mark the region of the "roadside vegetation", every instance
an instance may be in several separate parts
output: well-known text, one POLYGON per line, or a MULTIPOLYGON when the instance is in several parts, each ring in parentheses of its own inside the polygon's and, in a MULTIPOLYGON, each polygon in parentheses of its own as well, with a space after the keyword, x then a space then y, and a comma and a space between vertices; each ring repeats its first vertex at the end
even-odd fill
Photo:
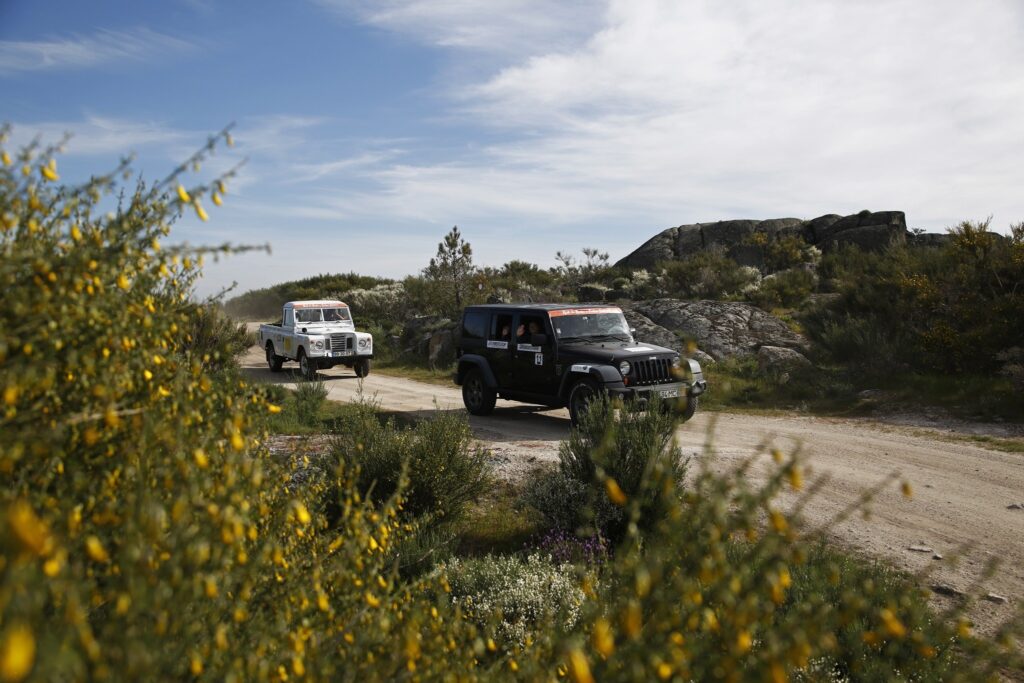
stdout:
POLYGON ((535 509, 536 530, 515 553, 500 539, 466 557, 455 551, 489 489, 489 476, 461 418, 443 415, 409 427, 381 418, 370 403, 325 416, 322 385, 306 383, 292 396, 244 381, 232 360, 239 331, 234 326, 192 325, 212 313, 189 297, 203 252, 161 245, 177 215, 220 202, 229 177, 191 183, 185 174, 229 137, 225 131, 162 182, 126 188, 117 211, 105 211, 127 166, 78 186, 60 185, 55 148, 0 149, 0 280, 4 285, 0 313, 0 472, 0 680, 16 683, 26 680, 503 680, 698 680, 711 679, 985 680, 1001 667, 1021 666, 1012 646, 1013 625, 992 641, 975 640, 956 614, 935 616, 906 578, 818 550, 815 531, 775 506, 780 489, 806 487, 800 460, 772 452, 778 468, 764 487, 752 487, 742 470, 721 476, 694 462, 685 482, 671 442, 674 420, 655 410, 610 420, 607 404, 562 448, 560 472, 565 482, 560 526, 549 509, 535 509), (271 454, 267 441, 294 412, 294 421, 335 435, 328 450, 271 454))

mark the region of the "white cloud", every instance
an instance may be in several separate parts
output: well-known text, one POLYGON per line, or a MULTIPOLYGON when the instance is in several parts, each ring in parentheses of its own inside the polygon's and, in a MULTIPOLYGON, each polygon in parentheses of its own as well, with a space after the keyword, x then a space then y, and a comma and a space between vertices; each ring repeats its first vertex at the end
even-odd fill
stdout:
POLYGON ((72 136, 65 151, 67 156, 94 155, 123 155, 136 150, 153 146, 183 145, 190 142, 200 144, 204 138, 195 133, 179 130, 157 121, 139 121, 113 117, 89 115, 78 121, 56 121, 13 124, 12 142, 15 148, 20 147, 37 135, 44 144, 56 143, 68 132, 72 136))
POLYGON ((467 48, 489 52, 521 53, 564 49, 588 36, 599 24, 602 18, 603 3, 598 0, 561 0, 554 2, 543 0, 434 0, 316 0, 319 4, 347 16, 355 15, 363 22, 386 29, 413 35, 423 43, 445 47, 467 48))
POLYGON ((76 35, 33 41, 0 41, 0 76, 23 72, 67 68, 72 69, 93 67, 107 63, 128 60, 144 60, 192 49, 193 45, 187 41, 144 28, 138 28, 126 31, 101 30, 89 36, 76 35))
POLYGON ((869 0, 853 3, 842 0, 739 0, 730 4, 708 0, 612 0, 603 10, 584 3, 568 4, 549 25, 539 5, 528 1, 491 3, 390 0, 383 4, 341 3, 359 9, 366 20, 434 44, 479 51, 503 44, 533 51, 509 56, 505 66, 481 82, 463 83, 452 105, 468 123, 497 130, 505 140, 440 164, 393 163, 371 172, 379 190, 334 195, 333 204, 355 211, 443 222, 470 220, 543 225, 633 225, 650 234, 671 224, 739 217, 807 216, 863 209, 904 209, 911 224, 933 229, 994 213, 999 226, 1024 218, 1024 174, 1016 154, 1024 142, 1024 7, 1014 0, 869 0), (573 43, 574 30, 596 16, 605 22, 586 41, 573 43), (532 20, 542 21, 544 41, 524 41, 532 20))

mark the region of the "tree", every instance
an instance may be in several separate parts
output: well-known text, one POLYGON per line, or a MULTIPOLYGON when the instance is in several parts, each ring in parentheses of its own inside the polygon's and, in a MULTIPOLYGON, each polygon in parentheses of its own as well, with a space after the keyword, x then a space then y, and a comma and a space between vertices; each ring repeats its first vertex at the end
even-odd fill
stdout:
POLYGON ((458 315, 468 299, 473 286, 472 278, 476 271, 472 261, 472 249, 470 244, 463 239, 457 225, 451 230, 438 245, 437 254, 423 271, 423 275, 435 291, 436 296, 435 301, 438 312, 454 317, 458 315))

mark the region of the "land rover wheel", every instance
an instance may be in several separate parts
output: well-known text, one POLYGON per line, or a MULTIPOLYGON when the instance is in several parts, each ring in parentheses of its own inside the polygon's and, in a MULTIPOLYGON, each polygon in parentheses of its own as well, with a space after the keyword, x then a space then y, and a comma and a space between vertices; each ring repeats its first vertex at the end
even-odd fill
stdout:
POLYGON ((586 411, 591 401, 598 397, 601 389, 593 379, 585 378, 576 382, 570 390, 568 398, 568 405, 571 423, 574 427, 578 425, 582 416, 586 411))
POLYGON ((268 366, 271 372, 280 372, 284 361, 284 358, 275 354, 272 342, 268 342, 266 346, 266 358, 268 366))
POLYGON ((371 365, 370 359, 361 359, 356 361, 353 367, 356 375, 360 378, 365 378, 370 373, 371 365))
POLYGON ((305 354, 304 350, 300 349, 298 357, 300 372, 303 377, 309 380, 315 380, 317 375, 317 367, 315 361, 311 361, 305 354))
POLYGON ((462 386, 462 393, 465 406, 469 413, 475 415, 488 415, 493 411, 496 401, 496 392, 487 386, 482 372, 477 368, 471 368, 465 376, 462 386))

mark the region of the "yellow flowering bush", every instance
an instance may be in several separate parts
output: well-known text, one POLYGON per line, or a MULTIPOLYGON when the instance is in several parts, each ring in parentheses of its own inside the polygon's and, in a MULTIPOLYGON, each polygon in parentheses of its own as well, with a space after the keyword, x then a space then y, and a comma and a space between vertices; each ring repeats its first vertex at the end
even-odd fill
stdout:
POLYGON ((160 184, 138 185, 114 202, 127 163, 80 186, 58 185, 57 148, 33 145, 18 152, 5 150, 0 172, 0 393, 0 472, 0 680, 207 678, 222 680, 276 679, 368 670, 371 678, 455 664, 469 671, 474 653, 450 644, 472 635, 444 607, 415 600, 416 584, 397 585, 384 553, 390 547, 396 501, 369 508, 343 472, 332 473, 339 511, 330 529, 313 504, 319 491, 288 485, 297 462, 274 462, 262 447, 264 417, 273 409, 262 392, 241 381, 230 363, 232 335, 193 335, 210 313, 189 298, 202 253, 161 245, 174 219, 186 210, 200 211, 203 197, 225 194, 227 177, 186 189, 184 171, 195 166, 228 135, 224 132, 160 184))

